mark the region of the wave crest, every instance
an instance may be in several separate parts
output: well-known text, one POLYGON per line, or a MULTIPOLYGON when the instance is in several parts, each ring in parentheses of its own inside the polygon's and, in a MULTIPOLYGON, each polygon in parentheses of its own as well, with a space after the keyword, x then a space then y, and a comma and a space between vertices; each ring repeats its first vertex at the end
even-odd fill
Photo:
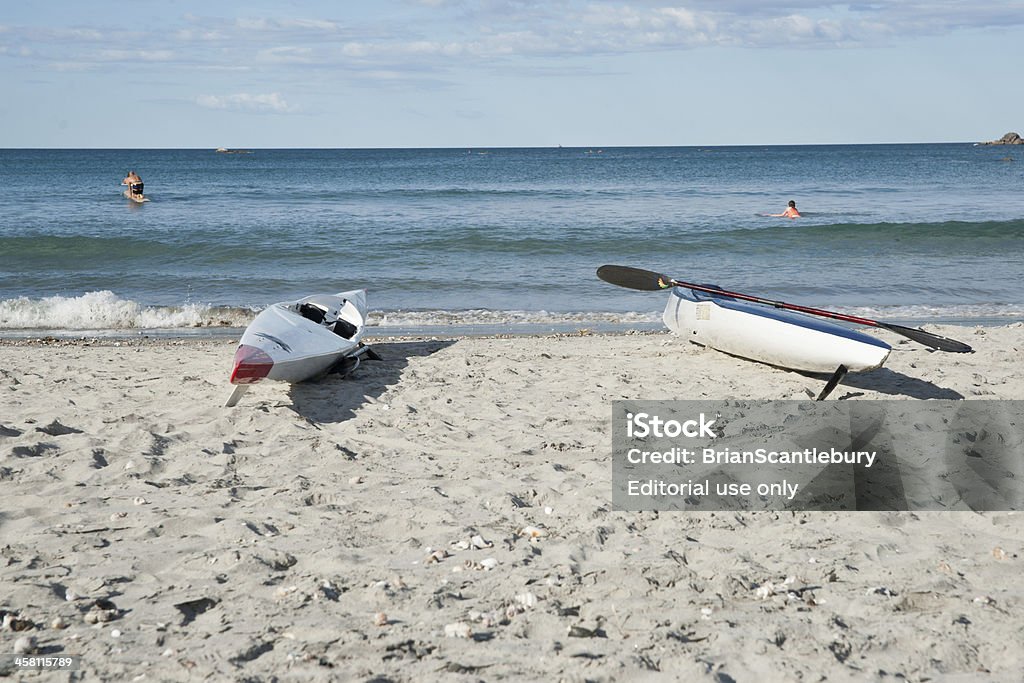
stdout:
MULTIPOLYGON (((245 328, 258 312, 252 308, 189 303, 178 306, 147 306, 104 290, 69 297, 54 296, 35 299, 20 297, 0 301, 0 331, 46 330, 51 331, 102 331, 183 330, 199 328, 245 328)), ((384 333, 432 332, 442 329, 502 328, 506 331, 535 331, 540 328, 594 327, 599 329, 660 328, 660 304, 652 301, 651 310, 621 312, 469 309, 461 310, 370 310, 367 328, 384 333)), ((1024 304, 981 303, 969 304, 870 306, 855 307, 822 305, 827 309, 894 322, 939 322, 1014 321, 1024 319, 1024 304)))
POLYGON ((22 297, 0 301, 0 329, 15 330, 38 329, 67 330, 113 330, 158 329, 215 326, 245 326, 252 317, 251 311, 198 304, 186 304, 182 306, 145 306, 135 301, 119 297, 111 291, 103 290, 72 297, 56 296, 33 299, 22 297))

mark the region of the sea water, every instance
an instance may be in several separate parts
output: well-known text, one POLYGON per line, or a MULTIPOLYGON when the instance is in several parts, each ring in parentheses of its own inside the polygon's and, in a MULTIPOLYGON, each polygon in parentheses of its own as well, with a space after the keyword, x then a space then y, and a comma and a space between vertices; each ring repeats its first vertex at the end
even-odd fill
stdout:
POLYGON ((70 330, 214 329, 244 327, 256 311, 271 303, 316 293, 366 287, 376 332, 489 331, 657 328, 666 295, 620 289, 595 278, 596 267, 608 263, 652 269, 682 279, 770 298, 893 321, 987 323, 1024 321, 1024 151, 1014 148, 962 144, 610 148, 303 150, 258 148, 244 155, 206 150, 0 150, 0 334, 70 330), (142 176, 149 202, 139 205, 124 199, 119 183, 130 168, 142 176), (795 220, 760 215, 781 212, 792 198, 804 216, 795 220))

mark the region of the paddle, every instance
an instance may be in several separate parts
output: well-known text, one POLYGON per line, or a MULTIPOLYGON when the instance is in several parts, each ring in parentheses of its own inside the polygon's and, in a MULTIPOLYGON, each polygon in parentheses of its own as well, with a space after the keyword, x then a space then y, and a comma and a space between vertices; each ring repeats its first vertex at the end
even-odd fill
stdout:
POLYGON ((936 335, 917 328, 912 328, 824 310, 797 305, 724 290, 709 286, 683 282, 655 272, 626 266, 604 265, 597 269, 597 276, 606 282, 627 288, 644 291, 659 291, 678 286, 697 291, 714 294, 833 319, 886 329, 937 350, 958 353, 969 353, 974 350, 968 345, 958 341, 936 335))

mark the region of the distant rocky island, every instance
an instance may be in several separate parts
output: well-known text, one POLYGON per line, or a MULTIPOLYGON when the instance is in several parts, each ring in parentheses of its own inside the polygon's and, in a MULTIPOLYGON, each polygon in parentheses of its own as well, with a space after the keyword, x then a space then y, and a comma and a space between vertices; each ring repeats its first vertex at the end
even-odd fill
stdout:
POLYGON ((1017 132, 1008 132, 1001 138, 997 140, 979 143, 983 145, 1019 145, 1024 144, 1024 140, 1017 132))

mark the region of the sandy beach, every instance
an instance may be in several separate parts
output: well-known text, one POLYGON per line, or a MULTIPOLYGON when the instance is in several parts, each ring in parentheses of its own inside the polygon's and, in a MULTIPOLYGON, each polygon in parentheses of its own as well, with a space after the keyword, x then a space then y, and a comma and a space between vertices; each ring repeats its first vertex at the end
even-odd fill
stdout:
MULTIPOLYGON (((0 608, 5 614, 0 654, 31 645, 37 653, 81 655, 79 673, 6 673, 24 680, 467 680, 949 681, 1019 680, 1024 666, 1024 525, 1018 513, 626 513, 611 506, 610 402, 617 399, 726 398, 806 399, 823 381, 727 356, 663 334, 581 335, 369 340, 384 360, 364 363, 352 376, 299 385, 256 385, 234 409, 224 409, 234 341, 157 339, 0 340, 0 608)), ((895 348, 884 369, 847 377, 829 400, 1024 399, 1024 323, 1001 327, 927 327, 975 346, 971 355, 941 354, 881 333, 895 348)))

